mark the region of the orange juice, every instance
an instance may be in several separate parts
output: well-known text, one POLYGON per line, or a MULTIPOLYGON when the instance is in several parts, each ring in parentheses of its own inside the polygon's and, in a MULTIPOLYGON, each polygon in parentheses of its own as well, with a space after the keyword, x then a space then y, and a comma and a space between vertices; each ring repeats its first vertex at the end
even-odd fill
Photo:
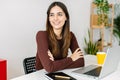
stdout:
POLYGON ((104 61, 106 57, 106 53, 104 52, 97 52, 97 60, 99 65, 103 65, 104 61))

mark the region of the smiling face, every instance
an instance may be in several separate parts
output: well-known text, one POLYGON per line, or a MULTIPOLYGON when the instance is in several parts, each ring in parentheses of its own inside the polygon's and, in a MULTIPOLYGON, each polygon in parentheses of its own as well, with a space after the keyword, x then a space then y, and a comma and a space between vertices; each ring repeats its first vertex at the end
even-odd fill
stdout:
POLYGON ((57 30, 62 30, 62 29, 64 25, 66 20, 66 16, 62 9, 58 6, 53 6, 55 7, 51 8, 49 16, 49 21, 52 26, 54 31, 57 30))

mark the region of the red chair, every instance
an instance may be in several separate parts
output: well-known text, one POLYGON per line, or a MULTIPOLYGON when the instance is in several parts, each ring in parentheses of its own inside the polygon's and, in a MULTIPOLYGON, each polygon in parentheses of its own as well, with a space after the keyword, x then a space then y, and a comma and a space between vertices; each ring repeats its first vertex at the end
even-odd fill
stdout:
POLYGON ((2 59, 0 59, 0 80, 7 80, 7 61, 2 59))

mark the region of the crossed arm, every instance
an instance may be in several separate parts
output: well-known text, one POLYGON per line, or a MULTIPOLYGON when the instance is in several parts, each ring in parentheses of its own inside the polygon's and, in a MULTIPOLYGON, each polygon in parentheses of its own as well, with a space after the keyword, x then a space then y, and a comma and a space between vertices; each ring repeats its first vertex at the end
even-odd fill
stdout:
MULTIPOLYGON (((81 49, 79 48, 78 48, 71 54, 70 59, 71 57, 72 61, 75 61, 80 58, 83 58, 83 52, 79 50, 81 49)), ((50 60, 53 61, 54 61, 54 58, 51 52, 50 51, 49 49, 48 52, 47 52, 50 60)))

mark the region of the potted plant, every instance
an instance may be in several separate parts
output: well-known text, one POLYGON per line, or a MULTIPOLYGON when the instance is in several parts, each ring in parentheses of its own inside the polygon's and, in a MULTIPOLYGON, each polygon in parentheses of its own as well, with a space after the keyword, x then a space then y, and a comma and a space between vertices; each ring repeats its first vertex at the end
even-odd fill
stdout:
POLYGON ((114 20, 113 35, 118 39, 119 42, 119 46, 120 44, 120 13, 114 20))
POLYGON ((109 9, 109 5, 108 0, 94 0, 93 3, 97 6, 97 10, 98 20, 98 25, 100 25, 104 24, 106 27, 108 24, 108 17, 109 9))
POLYGON ((86 38, 84 38, 84 43, 85 41, 86 47, 84 49, 87 54, 96 55, 96 54, 98 51, 97 43, 94 43, 90 41, 90 31, 88 29, 88 34, 89 38, 88 42, 86 38))

